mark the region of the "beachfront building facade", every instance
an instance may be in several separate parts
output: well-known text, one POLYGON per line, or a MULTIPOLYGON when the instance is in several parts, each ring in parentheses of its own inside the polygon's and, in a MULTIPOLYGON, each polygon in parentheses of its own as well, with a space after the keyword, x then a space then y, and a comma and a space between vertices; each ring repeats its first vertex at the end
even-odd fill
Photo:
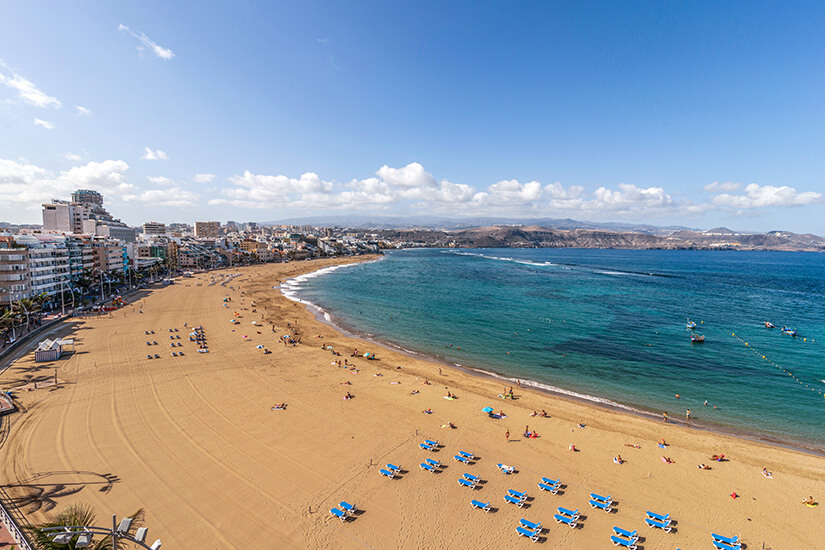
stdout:
POLYGON ((101 194, 95 191, 82 189, 73 192, 71 201, 53 199, 51 203, 42 204, 43 231, 70 234, 82 234, 102 236, 129 242, 135 242, 135 230, 119 220, 114 218, 103 206, 103 198, 101 194))
POLYGON ((10 303, 21 299, 31 294, 31 286, 29 272, 29 264, 28 249, 17 244, 12 236, 0 236, 0 305, 10 303))
POLYGON ((68 251, 62 238, 48 235, 25 235, 16 237, 16 243, 25 245, 28 251, 29 273, 30 284, 29 295, 36 295, 43 294, 52 295, 64 290, 68 290, 71 284, 68 251))

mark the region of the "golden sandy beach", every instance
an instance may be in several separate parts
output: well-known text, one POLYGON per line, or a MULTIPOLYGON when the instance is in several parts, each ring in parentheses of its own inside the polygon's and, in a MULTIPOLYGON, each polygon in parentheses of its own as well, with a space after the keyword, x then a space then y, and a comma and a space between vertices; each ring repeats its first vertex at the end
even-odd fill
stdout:
POLYGON ((67 503, 92 503, 103 525, 112 513, 122 516, 144 507, 151 540, 161 537, 164 549, 395 548, 499 548, 532 547, 514 531, 520 517, 544 524, 541 540, 549 548, 608 549, 613 525, 640 532, 640 549, 712 549, 710 532, 740 536, 750 549, 820 549, 825 536, 825 458, 724 435, 657 422, 515 387, 516 400, 501 401, 502 383, 396 353, 363 341, 345 338, 272 288, 278 281, 340 260, 268 265, 201 274, 147 294, 110 317, 70 321, 56 334, 76 338, 76 354, 54 363, 35 364, 29 353, 1 375, 0 387, 7 389, 58 374, 60 386, 15 392, 25 411, 11 416, 10 432, 2 450, 3 485, 34 524, 47 520, 67 503), (645 527, 645 510, 671 514, 675 527, 671 534, 645 527), (573 530, 552 520, 557 506, 581 510, 580 526, 573 530), (363 510, 344 524, 328 512, 343 499, 363 510), (588 507, 589 492, 613 496, 615 511, 609 514, 588 507), (210 353, 201 354, 187 336, 194 325, 204 327, 210 353), (556 495, 537 490, 539 477, 561 478, 565 488, 556 495), (502 500, 507 488, 528 492, 531 497, 521 509, 502 500), (465 471, 485 481, 473 491, 456 483, 465 471), (434 475, 418 468, 425 457, 440 460, 445 468, 434 475), (461 449, 480 456, 476 464, 462 465, 451 458, 461 449), (285 346, 276 339, 296 327, 301 344, 285 346), (405 471, 393 480, 378 474, 389 461, 405 471), (445 445, 433 454, 417 447, 427 437, 445 445), (505 411, 507 419, 491 419, 480 410, 487 405, 505 411), (472 498, 493 504, 488 514, 469 506, 472 498), (377 353, 376 361, 350 357, 354 349, 377 353), (498 461, 516 467, 516 473, 504 476, 496 467, 498 461), (225 286, 208 281, 234 273, 241 274, 225 286), (533 440, 520 436, 527 425, 541 436, 533 440), (801 501, 810 495, 823 504, 808 508, 801 501), (545 409, 550 418, 530 417, 531 411, 545 409), (338 360, 356 365, 357 371, 332 364, 338 360), (730 461, 711 462, 712 454, 724 454, 730 461), (611 459, 619 453, 627 461, 619 466, 611 459), (771 480, 761 474, 763 466, 774 474, 771 480), (656 444, 663 437, 669 445, 665 450, 656 444), (286 410, 270 410, 285 401, 286 410))

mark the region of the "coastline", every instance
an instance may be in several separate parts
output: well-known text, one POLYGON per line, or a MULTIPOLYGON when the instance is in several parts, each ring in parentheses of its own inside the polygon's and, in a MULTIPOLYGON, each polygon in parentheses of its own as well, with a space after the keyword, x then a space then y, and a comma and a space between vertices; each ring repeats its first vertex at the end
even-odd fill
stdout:
POLYGON ((48 521, 68 503, 90 504, 102 515, 145 509, 145 525, 165 546, 184 548, 474 548, 492 550, 518 545, 513 528, 520 518, 544 522, 542 538, 549 548, 603 548, 614 525, 644 533, 644 548, 707 547, 710 532, 738 535, 750 547, 813 548, 825 537, 825 524, 817 519, 823 508, 804 507, 800 498, 825 498, 825 458, 710 432, 691 430, 514 385, 515 399, 500 400, 503 381, 347 337, 316 317, 307 307, 286 298, 272 286, 325 264, 350 262, 352 258, 243 267, 218 273, 204 273, 157 290, 111 316, 73 320, 59 334, 76 338, 77 353, 44 368, 29 355, 18 360, 0 379, 7 389, 58 370, 58 387, 16 391, 26 411, 13 416, 0 467, 7 491, 32 523, 48 521), (668 513, 679 523, 673 534, 645 528, 644 510, 668 513), (552 521, 557 506, 583 510, 582 523, 574 530, 552 521), (613 496, 616 503, 612 514, 588 509, 589 492, 613 496), (328 512, 343 500, 357 505, 359 513, 342 523, 328 512), (561 477, 564 487, 557 495, 535 490, 541 476, 561 477), (523 509, 501 502, 509 489, 531 492, 523 509), (202 326, 208 339, 208 354, 187 338, 192 326, 202 326), (455 483, 466 472, 484 480, 472 491, 455 483), (388 463, 400 465, 403 473, 390 480, 378 473, 388 463), (431 454, 417 447, 424 438, 438 439, 442 446, 431 454), (493 503, 491 513, 483 514, 469 506, 470 498, 493 503), (480 458, 465 466, 451 459, 461 449, 480 458), (437 473, 428 473, 417 465, 427 457, 442 463, 437 473), (505 412, 507 419, 495 419, 481 411, 489 405, 505 412), (516 473, 502 476, 495 463, 514 465, 516 473), (539 437, 521 436, 526 423, 539 437), (377 351, 376 360, 364 360, 363 351, 377 351), (548 417, 531 417, 531 411, 545 409, 548 417), (773 472, 772 481, 759 474, 763 467, 773 472), (171 357, 173 347, 186 352, 184 357, 171 357), (724 462, 709 462, 709 456, 722 454, 724 462), (713 466, 708 472, 695 468, 700 462, 713 466), (280 337, 291 334, 301 340, 291 343, 280 337), (148 360, 149 350, 163 356, 148 360))
MULTIPOLYGON (((367 263, 381 261, 383 257, 352 263, 321 268, 292 278, 273 288, 279 290, 284 297, 292 301, 303 305, 314 315, 316 320, 329 326, 345 337, 360 340, 403 355, 460 371, 470 375, 490 380, 505 382, 509 384, 517 383, 539 393, 614 412, 626 414, 656 422, 661 421, 661 412, 646 408, 636 404, 628 404, 595 395, 584 394, 531 379, 520 378, 470 365, 458 364, 436 355, 417 350, 408 349, 389 341, 385 341, 346 325, 332 313, 311 301, 298 297, 295 290, 289 289, 284 292, 284 284, 293 281, 301 282, 331 273, 341 268, 367 263)), ((703 431, 796 451, 817 456, 825 457, 825 445, 798 439, 782 439, 743 427, 711 422, 694 420, 689 423, 681 420, 670 419, 669 424, 684 428, 703 431)))

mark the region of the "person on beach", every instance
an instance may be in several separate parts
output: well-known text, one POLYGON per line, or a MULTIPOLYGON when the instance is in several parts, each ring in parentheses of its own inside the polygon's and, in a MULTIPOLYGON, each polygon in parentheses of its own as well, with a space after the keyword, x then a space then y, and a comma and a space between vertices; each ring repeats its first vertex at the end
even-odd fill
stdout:
POLYGON ((547 414, 545 410, 542 410, 539 416, 543 418, 547 418, 548 415, 547 414))
POLYGON ((668 421, 668 413, 666 412, 664 412, 662 421, 663 423, 667 423, 668 421))
POLYGON ((688 408, 688 410, 686 410, 686 419, 688 422, 691 418, 691 412, 688 408))
POLYGON ((613 458, 614 463, 615 463, 620 465, 624 463, 624 461, 620 454, 618 455, 613 458))
POLYGON ((524 433, 524 437, 529 437, 530 434, 529 425, 526 425, 525 428, 524 433))
POLYGON ((767 478, 772 479, 772 473, 768 471, 766 467, 763 467, 762 471, 762 475, 767 478))
POLYGON ((810 506, 814 506, 817 504, 813 497, 811 496, 810 495, 807 499, 803 499, 803 504, 810 506))
POLYGON ((530 417, 534 417, 537 416, 537 412, 534 410, 530 415, 530 417))
POLYGON ((577 449, 575 445, 571 443, 569 446, 569 451, 573 452, 577 452, 577 449))
POLYGON ((509 443, 510 432, 508 427, 505 432, 505 438, 507 443, 509 443))
POLYGON ((705 470, 709 470, 712 468, 703 463, 697 466, 700 469, 705 470))

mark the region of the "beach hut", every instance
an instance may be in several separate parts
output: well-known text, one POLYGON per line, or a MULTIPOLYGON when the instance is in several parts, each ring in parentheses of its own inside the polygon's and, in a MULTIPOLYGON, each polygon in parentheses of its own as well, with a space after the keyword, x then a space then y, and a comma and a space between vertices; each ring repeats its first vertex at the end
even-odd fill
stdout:
POLYGON ((35 351, 35 362, 43 362, 54 361, 60 358, 65 348, 71 346, 71 350, 74 351, 74 345, 73 340, 69 339, 65 340, 57 339, 51 340, 47 339, 39 343, 39 344, 35 351))

